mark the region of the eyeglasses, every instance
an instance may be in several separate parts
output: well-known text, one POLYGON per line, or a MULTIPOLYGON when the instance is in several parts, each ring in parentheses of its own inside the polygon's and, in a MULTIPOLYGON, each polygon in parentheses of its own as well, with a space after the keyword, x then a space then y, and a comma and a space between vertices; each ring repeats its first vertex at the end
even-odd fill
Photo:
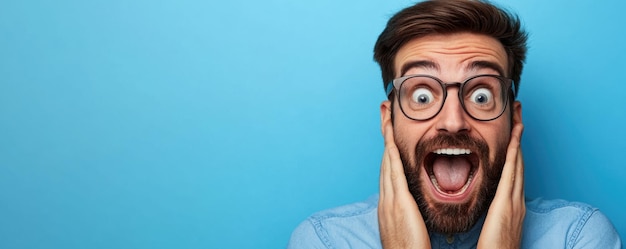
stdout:
POLYGON ((395 88, 397 91, 396 97, 399 103, 400 108, 406 117, 418 121, 424 121, 435 117, 442 109, 447 96, 447 88, 450 86, 459 87, 458 96, 462 107, 468 115, 474 119, 481 121, 489 121, 500 117, 506 108, 509 96, 515 96, 514 89, 512 88, 513 80, 497 75, 477 75, 469 78, 463 82, 457 82, 445 83, 441 80, 433 76, 427 75, 410 75, 394 79, 387 87, 386 92, 388 96, 395 88))

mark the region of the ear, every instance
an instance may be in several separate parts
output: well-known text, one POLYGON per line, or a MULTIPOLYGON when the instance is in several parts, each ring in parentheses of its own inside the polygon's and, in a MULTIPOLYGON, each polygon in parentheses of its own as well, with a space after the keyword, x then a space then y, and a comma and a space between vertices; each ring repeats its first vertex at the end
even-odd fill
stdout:
POLYGON ((381 132, 384 136, 384 130, 385 124, 386 126, 388 122, 392 122, 391 118, 392 118, 391 112, 392 114, 392 107, 393 109, 391 102, 388 100, 386 100, 382 102, 380 106, 381 124, 381 132))
POLYGON ((513 125, 513 124, 522 123, 522 107, 521 102, 517 101, 516 100, 513 104, 513 108, 512 127, 513 125))

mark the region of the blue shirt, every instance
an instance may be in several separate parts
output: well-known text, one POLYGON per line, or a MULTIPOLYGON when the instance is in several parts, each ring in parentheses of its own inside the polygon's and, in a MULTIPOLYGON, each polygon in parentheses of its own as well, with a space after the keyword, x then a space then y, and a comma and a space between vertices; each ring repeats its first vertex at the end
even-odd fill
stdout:
MULTIPOLYGON (((526 201, 526 213, 523 228, 522 248, 588 248, 617 249, 621 248, 620 238, 611 222, 597 209, 586 204, 559 200, 550 200, 536 199, 526 201)), ((356 203, 316 213, 309 217, 296 228, 289 242, 288 248, 382 248, 379 235, 377 214, 378 194, 363 202, 356 203)), ((465 233, 448 235, 435 233, 430 233, 431 248, 475 248, 484 222, 484 215, 471 230, 465 233)))

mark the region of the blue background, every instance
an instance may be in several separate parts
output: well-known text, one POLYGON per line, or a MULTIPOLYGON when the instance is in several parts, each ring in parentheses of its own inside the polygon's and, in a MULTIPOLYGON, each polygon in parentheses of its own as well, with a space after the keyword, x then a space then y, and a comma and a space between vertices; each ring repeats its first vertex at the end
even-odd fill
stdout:
MULTIPOLYGON (((0 1, 0 248, 283 248, 298 223, 315 211, 365 199, 378 191, 379 165, 383 147, 379 123, 379 104, 384 98, 379 70, 372 58, 373 44, 390 16, 413 1, 338 1, 238 0, 228 1, 172 0, 150 1, 103 0, 95 1, 5 1, 0 1)), ((625 74, 626 34, 623 2, 515 0, 497 3, 520 14, 530 35, 527 65, 523 74, 520 94, 526 127, 523 142, 526 167, 526 189, 528 197, 558 198, 586 202, 600 208, 614 223, 624 240, 626 233, 626 169, 624 161, 626 130, 625 74)))

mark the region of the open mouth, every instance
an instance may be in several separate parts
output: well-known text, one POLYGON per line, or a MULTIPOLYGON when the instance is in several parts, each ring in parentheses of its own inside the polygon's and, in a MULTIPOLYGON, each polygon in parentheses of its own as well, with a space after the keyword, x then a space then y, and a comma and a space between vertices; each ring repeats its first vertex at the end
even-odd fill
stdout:
POLYGON ((433 151, 427 155, 424 161, 425 170, 433 187, 440 196, 446 199, 457 197, 463 198, 470 188, 478 170, 479 160, 478 156, 469 149, 463 148, 441 148, 433 151))

